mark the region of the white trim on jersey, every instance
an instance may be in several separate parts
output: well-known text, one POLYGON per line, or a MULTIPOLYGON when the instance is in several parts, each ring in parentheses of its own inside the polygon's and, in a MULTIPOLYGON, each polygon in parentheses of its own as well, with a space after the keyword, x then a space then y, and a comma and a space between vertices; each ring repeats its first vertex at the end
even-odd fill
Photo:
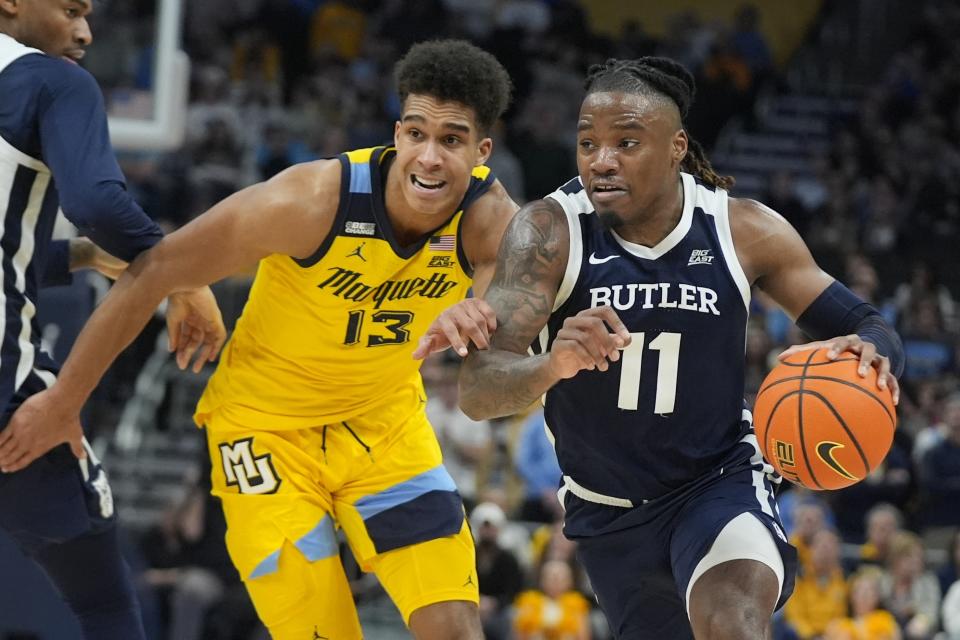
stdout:
POLYGON ((611 234, 618 244, 628 252, 638 257, 649 260, 655 260, 661 257, 676 246, 686 237, 692 225, 694 207, 697 201, 695 194, 696 183, 691 175, 684 173, 680 173, 684 191, 684 202, 680 220, 674 229, 657 244, 653 247, 649 247, 628 241, 619 236, 615 231, 611 230, 611 234))
POLYGON ((558 497, 562 504, 567 491, 586 501, 611 506, 623 508, 633 508, 634 504, 630 499, 609 496, 595 492, 584 487, 567 475, 563 475, 563 484, 561 488, 558 492, 558 497))
MULTIPOLYGON (((36 53, 43 54, 40 50, 27 47, 6 34, 0 33, 0 74, 13 62, 23 56, 36 53)), ((49 173, 47 166, 41 161, 26 154, 12 146, 8 141, 0 137, 0 158, 8 158, 16 163, 42 173, 49 173)))
POLYGON ((753 513, 745 512, 728 522, 714 540, 709 551, 703 556, 694 569, 687 586, 685 597, 686 610, 689 618, 690 614, 690 597, 695 582, 710 569, 725 562, 736 560, 754 560, 766 565, 773 571, 777 578, 779 587, 777 600, 782 592, 785 574, 785 568, 782 556, 770 532, 753 513))
POLYGON ((751 296, 751 287, 736 253, 729 218, 729 196, 726 190, 718 188, 714 192, 701 185, 695 183, 697 191, 697 201, 706 204, 712 200, 712 206, 702 206, 703 211, 714 217, 724 259, 743 300, 745 307, 749 312, 751 296))
MULTIPOLYGON (((37 175, 32 186, 26 209, 23 214, 20 246, 12 259, 15 276, 15 286, 18 291, 26 291, 26 271, 33 258, 35 246, 35 233, 36 227, 50 180, 50 175, 41 173, 37 175)), ((20 349, 20 359, 16 369, 14 389, 18 390, 33 368, 35 360, 35 348, 31 340, 32 321, 36 313, 35 304, 25 296, 24 304, 21 310, 21 329, 18 341, 20 349)))
POLYGON ((9 160, 16 164, 24 166, 37 172, 43 174, 49 174, 50 170, 43 162, 24 153, 14 147, 2 137, 0 137, 0 161, 5 160, 9 160))
POLYGON ((56 376, 52 372, 41 369, 34 368, 33 372, 45 385, 48 389, 55 384, 56 380, 56 376))
POLYGON ((770 503, 776 504, 763 481, 774 472, 773 467, 764 460, 755 434, 751 431, 739 441, 753 446, 754 452, 749 461, 753 467, 762 467, 751 471, 753 484, 757 501, 760 506, 762 511, 768 515, 775 516, 770 503))
MULTIPOLYGON (((567 301, 575 286, 579 276, 583 255, 582 232, 579 217, 580 213, 589 213, 593 211, 593 207, 586 194, 581 183, 581 190, 573 195, 568 194, 559 189, 547 196, 557 202, 564 211, 568 223, 569 235, 569 250, 566 268, 553 307, 552 311, 556 311, 567 301)), ((541 338, 543 351, 546 352, 546 342, 541 338)), ((581 179, 575 178, 578 183, 581 179)))

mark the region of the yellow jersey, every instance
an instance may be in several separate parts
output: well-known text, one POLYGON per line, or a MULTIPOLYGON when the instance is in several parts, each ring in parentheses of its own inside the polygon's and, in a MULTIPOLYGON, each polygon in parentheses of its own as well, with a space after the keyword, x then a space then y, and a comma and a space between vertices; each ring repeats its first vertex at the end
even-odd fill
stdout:
POLYGON ((487 166, 476 167, 463 202, 445 223, 411 246, 398 245, 385 208, 383 190, 389 164, 396 152, 392 147, 377 147, 346 152, 338 156, 342 166, 340 201, 331 232, 312 257, 300 260, 284 255, 271 255, 260 262, 248 301, 198 406, 195 419, 201 426, 212 412, 219 411, 234 424, 269 430, 298 429, 336 423, 377 410, 383 412, 385 427, 417 410, 425 401, 418 362, 411 357, 416 343, 439 313, 466 296, 473 275, 462 249, 460 230, 465 209, 490 188, 494 178, 487 166))

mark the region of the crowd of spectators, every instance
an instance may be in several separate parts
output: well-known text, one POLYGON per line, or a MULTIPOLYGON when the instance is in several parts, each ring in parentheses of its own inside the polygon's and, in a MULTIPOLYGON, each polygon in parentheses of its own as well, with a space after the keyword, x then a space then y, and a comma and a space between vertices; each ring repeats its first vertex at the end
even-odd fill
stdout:
MULTIPOLYGON (((831 144, 809 177, 773 171, 765 201, 794 223, 823 267, 878 307, 903 335, 907 357, 895 444, 883 465, 864 481, 846 490, 817 495, 784 484, 780 508, 802 560, 795 596, 777 619, 777 637, 832 640, 960 638, 960 508, 960 379, 956 374, 960 329, 955 248, 960 237, 960 39, 960 11, 948 0, 931 0, 918 4, 918 31, 861 98, 854 118, 831 121, 831 144)), ((745 6, 729 24, 702 21, 694 11, 677 14, 661 39, 651 36, 639 21, 626 22, 616 38, 592 33, 584 8, 572 0, 327 0, 208 0, 187 3, 185 45, 193 64, 186 145, 175 153, 125 153, 121 160, 134 194, 149 213, 171 229, 181 226, 221 198, 295 163, 390 141, 399 105, 392 88, 391 66, 411 43, 431 36, 467 37, 496 54, 515 81, 515 102, 496 130, 492 168, 519 203, 548 193, 575 173, 573 131, 586 67, 607 58, 659 54, 676 57, 697 73, 701 94, 687 126, 709 148, 730 116, 749 113, 760 88, 776 76, 769 47, 759 29, 760 12, 745 6)), ((571 542, 561 535, 555 490, 560 472, 538 408, 504 421, 474 423, 456 409, 456 359, 437 357, 424 364, 429 413, 451 472, 464 496, 476 540, 482 616, 489 639, 582 639, 607 634, 571 542)), ((208 548, 220 535, 208 501, 195 489, 146 538, 145 588, 159 603, 153 632, 156 638, 251 638, 253 625, 229 625, 242 617, 217 611, 250 613, 224 558, 208 548)), ((116 113, 140 108, 129 97, 150 84, 151 50, 143 48, 146 25, 135 18, 149 1, 107 3, 100 11, 105 24, 88 64, 109 89, 107 100, 116 113)), ((748 394, 753 394, 783 346, 805 341, 788 319, 759 295, 754 298, 747 350, 748 394)))

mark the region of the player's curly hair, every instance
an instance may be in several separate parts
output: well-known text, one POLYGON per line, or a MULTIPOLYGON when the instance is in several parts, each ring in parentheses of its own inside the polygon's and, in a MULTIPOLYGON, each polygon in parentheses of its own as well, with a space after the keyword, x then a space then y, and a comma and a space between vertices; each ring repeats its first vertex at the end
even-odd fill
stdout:
POLYGON ((423 42, 414 45, 396 65, 394 73, 399 97, 403 103, 410 94, 422 94, 446 101, 455 101, 473 108, 482 135, 486 134, 507 108, 511 96, 512 84, 508 73, 493 55, 463 40, 446 39, 423 42))
MULTIPOLYGON (((685 119, 694 99, 696 88, 694 77, 683 65, 669 58, 649 56, 631 60, 608 59, 605 63, 591 65, 585 84, 588 95, 597 92, 622 92, 640 95, 666 97, 676 105, 681 115, 681 120, 685 119)), ((718 175, 707 158, 701 145, 690 136, 688 131, 688 151, 681 165, 682 169, 715 187, 730 189, 734 183, 734 177, 718 175)))

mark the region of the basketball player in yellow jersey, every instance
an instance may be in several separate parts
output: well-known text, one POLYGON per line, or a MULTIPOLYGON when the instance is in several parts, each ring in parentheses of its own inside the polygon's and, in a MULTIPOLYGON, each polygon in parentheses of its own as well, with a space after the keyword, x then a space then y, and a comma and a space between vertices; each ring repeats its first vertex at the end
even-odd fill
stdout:
MULTIPOLYGON (((228 525, 227 546, 263 621, 277 640, 356 639, 362 634, 339 556, 335 528, 340 526, 361 566, 376 573, 417 639, 481 639, 473 543, 455 485, 442 466, 439 446, 424 413, 425 396, 413 351, 432 320, 444 309, 463 299, 471 285, 481 294, 490 280, 501 235, 517 207, 483 164, 493 149, 487 131, 507 106, 511 84, 505 70, 492 56, 462 41, 439 41, 415 45, 395 68, 403 115, 395 127, 395 147, 350 151, 335 159, 303 164, 230 197, 167 238, 130 266, 82 332, 55 385, 26 404, 12 420, 31 420, 52 431, 73 418, 111 360, 133 338, 165 295, 219 280, 259 260, 258 273, 243 315, 198 407, 197 421, 207 427, 215 493, 222 498, 228 525)), ((480 347, 487 347, 488 323, 465 334, 480 347)), ((478 302, 465 315, 484 320, 484 303, 478 302)))

